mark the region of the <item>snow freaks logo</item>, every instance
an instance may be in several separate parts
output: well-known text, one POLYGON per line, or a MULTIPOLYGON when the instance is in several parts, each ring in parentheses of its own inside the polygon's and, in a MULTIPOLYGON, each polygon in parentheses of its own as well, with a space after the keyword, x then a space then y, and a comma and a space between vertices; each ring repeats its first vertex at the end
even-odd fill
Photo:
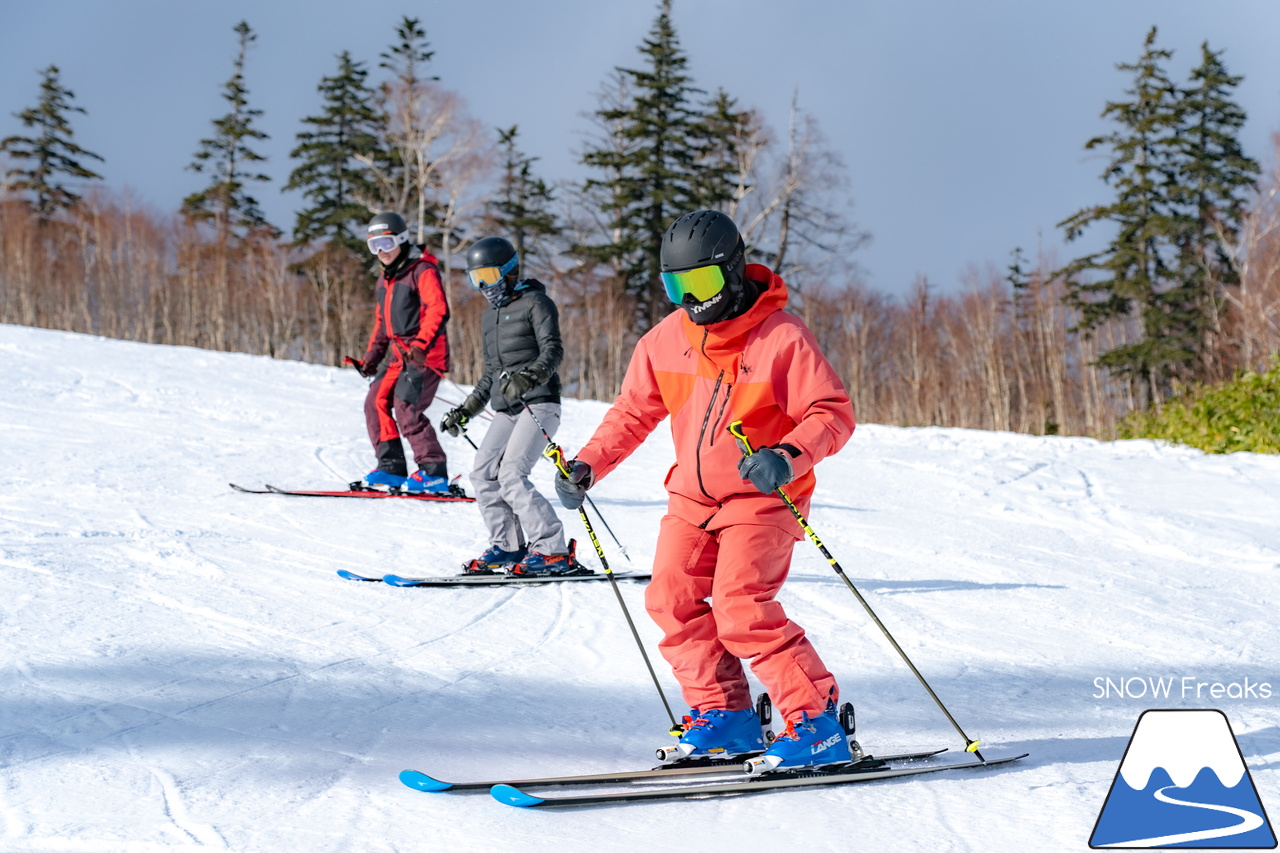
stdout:
POLYGON ((1140 716, 1089 842, 1091 849, 1180 847, 1247 849, 1274 849, 1278 844, 1225 714, 1216 710, 1148 710, 1140 716))

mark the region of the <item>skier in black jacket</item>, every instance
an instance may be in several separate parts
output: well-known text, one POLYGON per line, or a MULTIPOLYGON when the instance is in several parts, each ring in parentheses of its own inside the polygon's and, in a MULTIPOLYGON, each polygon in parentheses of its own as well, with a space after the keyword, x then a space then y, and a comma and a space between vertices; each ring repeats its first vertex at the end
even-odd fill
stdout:
POLYGON ((466 571, 478 573, 509 572, 520 575, 566 574, 583 570, 574 557, 574 542, 565 543, 563 526, 549 501, 537 491, 528 477, 546 443, 542 430, 553 436, 560 423, 560 380, 556 371, 563 357, 557 309, 541 281, 518 278, 519 257, 511 242, 499 237, 486 237, 474 243, 466 255, 469 280, 490 302, 482 317, 484 373, 462 405, 449 411, 440 422, 441 429, 457 437, 488 402, 496 414, 477 452, 471 478, 475 496, 490 537, 490 548, 466 566, 466 571), (526 405, 536 415, 537 421, 524 411, 526 405))

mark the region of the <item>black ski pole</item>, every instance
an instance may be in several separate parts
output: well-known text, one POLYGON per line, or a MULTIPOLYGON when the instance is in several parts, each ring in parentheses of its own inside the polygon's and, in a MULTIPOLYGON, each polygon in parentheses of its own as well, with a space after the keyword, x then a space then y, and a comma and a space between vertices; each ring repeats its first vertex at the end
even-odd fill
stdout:
MULTIPOLYGON (((584 496, 588 504, 613 539, 628 563, 632 562, 626 549, 618 539, 599 510, 589 496, 584 496)), ((527 402, 521 399, 521 402, 550 445, 555 443, 527 402)))
MULTIPOLYGON (((883 623, 857 588, 849 579, 840 565, 828 550, 786 493, 779 487, 774 491, 786 504, 803 529, 889 641, 966 743, 966 751, 971 752, 981 761, 985 761, 978 749, 980 741, 970 739, 883 623)), ((742 428, 742 420, 732 422, 727 428, 736 440, 743 455, 749 457, 755 453, 742 428)))
MULTIPOLYGON (((580 518, 595 549, 597 556, 610 583, 647 668, 672 724, 669 732, 678 737, 682 732, 682 727, 678 724, 650 661, 621 593, 620 589, 585 510, 580 504, 578 510, 580 518)), ((556 466, 563 475, 568 477, 570 473, 565 462, 563 451, 556 443, 550 441, 544 453, 556 466)))

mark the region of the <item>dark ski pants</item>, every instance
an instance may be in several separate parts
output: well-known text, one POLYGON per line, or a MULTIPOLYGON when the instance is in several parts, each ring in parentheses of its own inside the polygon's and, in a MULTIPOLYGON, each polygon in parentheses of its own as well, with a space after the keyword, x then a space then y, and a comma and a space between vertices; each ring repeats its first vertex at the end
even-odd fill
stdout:
POLYGON ((789 619, 776 595, 787 576, 796 540, 793 534, 765 524, 737 524, 708 532, 679 517, 667 515, 661 521, 652 577, 645 594, 646 609, 664 634, 658 648, 672 667, 689 708, 739 711, 752 706, 750 688, 741 661, 746 658, 784 721, 797 721, 803 711, 815 716, 823 712, 829 699, 838 701, 837 684, 798 624, 789 619))
POLYGON ((446 476, 446 456, 435 431, 425 413, 435 396, 441 376, 427 367, 422 373, 395 356, 379 372, 370 386, 365 402, 365 411, 368 433, 378 459, 378 469, 404 477, 408 472, 400 435, 408 440, 417 466, 433 476, 446 476))

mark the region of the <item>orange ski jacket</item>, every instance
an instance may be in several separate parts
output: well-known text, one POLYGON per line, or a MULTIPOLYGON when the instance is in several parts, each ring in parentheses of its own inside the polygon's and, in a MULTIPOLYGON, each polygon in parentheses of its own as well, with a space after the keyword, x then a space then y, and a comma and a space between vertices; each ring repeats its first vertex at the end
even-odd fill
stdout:
POLYGON ((619 466, 669 414, 676 458, 664 481, 669 495, 668 512, 711 532, 734 523, 770 524, 802 538, 803 532, 783 502, 775 495, 765 495, 739 476, 737 465, 742 454, 726 427, 738 419, 755 449, 786 445, 796 477, 784 489, 804 514, 816 483, 812 469, 819 460, 837 452, 853 434, 856 419, 847 391, 803 321, 782 310, 788 300, 785 282, 764 265, 748 264, 746 277, 766 287, 751 309, 739 317, 706 326, 695 325, 682 310, 675 310, 640 339, 632 356, 619 396, 577 458, 589 464, 597 481, 619 466))

